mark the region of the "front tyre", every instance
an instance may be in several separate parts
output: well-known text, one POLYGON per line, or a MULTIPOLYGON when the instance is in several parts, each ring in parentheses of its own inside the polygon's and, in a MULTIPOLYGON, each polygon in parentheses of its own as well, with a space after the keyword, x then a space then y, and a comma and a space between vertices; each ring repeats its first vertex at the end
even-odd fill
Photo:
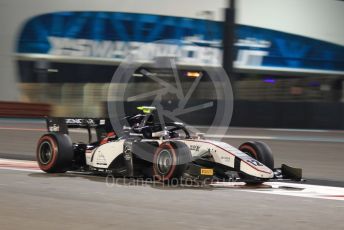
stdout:
POLYGON ((257 160, 272 170, 274 169, 274 160, 272 152, 270 148, 266 143, 257 141, 252 141, 244 143, 238 149, 249 155, 253 158, 257 160))
POLYGON ((39 140, 37 145, 36 156, 37 161, 40 169, 48 173, 63 173, 70 169, 72 165, 73 157, 73 147, 72 142, 69 136, 65 134, 57 133, 50 133, 42 136, 39 140))
MULTIPOLYGON (((266 143, 257 141, 249 141, 251 142, 246 142, 241 145, 240 144, 239 150, 245 153, 258 161, 266 166, 272 170, 274 169, 274 160, 272 152, 268 145, 266 143)), ((262 184, 264 182, 263 180, 259 180, 249 175, 247 175, 243 173, 239 173, 239 176, 246 181, 248 181, 245 183, 252 185, 262 184)))
POLYGON ((190 151, 187 145, 181 142, 176 142, 165 142, 160 145, 155 152, 153 159, 153 171, 154 177, 160 181, 167 183, 178 183, 183 175, 188 165, 192 160, 192 156, 190 151))

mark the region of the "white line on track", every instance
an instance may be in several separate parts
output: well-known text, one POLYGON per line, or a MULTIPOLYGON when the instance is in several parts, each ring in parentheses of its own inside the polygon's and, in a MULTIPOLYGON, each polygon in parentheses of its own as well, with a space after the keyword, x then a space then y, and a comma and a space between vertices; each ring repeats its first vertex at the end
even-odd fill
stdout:
POLYGON ((7 130, 22 131, 46 131, 46 129, 38 128, 26 128, 10 127, 0 127, 0 130, 7 130))
POLYGON ((41 171, 38 166, 37 164, 38 163, 34 161, 18 160, 8 159, 4 159, 0 158, 0 169, 4 169, 22 171, 28 171, 33 172, 41 171))
POLYGON ((0 169, 7 170, 15 171, 30 172, 42 172, 41 170, 37 169, 32 169, 18 168, 8 167, 4 167, 0 166, 0 169))
POLYGON ((270 194, 282 195, 302 197, 315 198, 326 199, 339 200, 344 201, 344 188, 339 187, 323 186, 316 185, 300 184, 291 183, 271 182, 264 183, 272 186, 272 190, 262 191, 254 191, 256 192, 270 194))
MULTIPOLYGON (((317 129, 301 129, 283 128, 266 128, 248 127, 235 127, 231 126, 229 127, 225 127, 221 126, 223 127, 216 127, 223 130, 237 130, 256 131, 265 131, 292 132, 308 132, 313 133, 311 132, 318 133, 326 133, 331 132, 340 133, 344 133, 344 130, 335 130, 317 129)), ((208 126, 191 126, 198 129, 207 129, 210 127, 208 126)))
POLYGON ((252 188, 245 186, 243 182, 220 182, 211 185, 215 187, 232 188, 241 188, 241 191, 247 192, 267 194, 276 195, 281 195, 298 197, 311 198, 323 199, 336 200, 344 201, 344 187, 336 187, 315 185, 311 185, 300 183, 294 183, 272 182, 266 182, 261 186, 259 186, 252 188))
MULTIPOLYGON (((265 140, 286 141, 297 141, 318 142, 327 142, 340 143, 344 143, 344 138, 324 137, 318 137, 296 136, 273 136, 251 135, 224 135, 210 134, 206 134, 203 136, 210 138, 219 138, 240 139, 252 139, 265 140)), ((38 131, 42 132, 46 131, 46 129, 36 128, 29 128, 7 127, 0 127, 0 130, 24 131, 38 131)), ((73 133, 87 133, 87 131, 82 129, 71 129, 70 132, 73 133)))
MULTIPOLYGON (((11 127, 0 127, 0 130, 5 130, 22 131, 33 131, 48 132, 47 129, 41 128, 27 128, 11 127)), ((87 133, 87 131, 83 129, 72 129, 68 131, 71 131, 69 132, 80 133, 87 133)))
MULTIPOLYGON (((326 199, 344 201, 344 187, 338 187, 324 186, 292 183, 274 182, 267 182, 260 186, 255 187, 247 186, 242 182, 218 182, 210 185, 214 187, 229 188, 246 192, 258 193, 276 195, 281 195, 298 197, 311 198, 326 199)), ((0 169, 20 171, 31 172, 41 172, 36 162, 32 161, 16 160, 4 159, 0 158, 0 169)))
POLYGON ((344 143, 344 138, 336 138, 316 137, 296 136, 270 136, 250 135, 224 135, 208 134, 203 135, 206 137, 213 138, 221 138, 240 139, 254 139, 267 140, 286 141, 298 141, 317 142, 327 142, 344 143))

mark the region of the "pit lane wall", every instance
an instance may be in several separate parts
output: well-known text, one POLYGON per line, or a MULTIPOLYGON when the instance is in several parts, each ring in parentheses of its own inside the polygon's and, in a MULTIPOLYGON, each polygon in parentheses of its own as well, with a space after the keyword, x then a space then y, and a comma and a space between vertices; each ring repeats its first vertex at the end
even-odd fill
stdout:
MULTIPOLYGON (((193 55, 179 58, 177 64, 181 65, 185 64, 209 66, 220 66, 222 62, 222 36, 223 24, 217 21, 196 19, 181 17, 119 12, 56 12, 36 16, 27 21, 20 32, 16 50, 16 58, 19 71, 22 91, 26 99, 30 101, 48 101, 54 105, 54 113, 59 116, 103 116, 103 110, 102 103, 107 100, 107 85, 111 80, 118 65, 126 56, 130 52, 141 45, 161 39, 178 39, 194 43, 196 45, 185 47, 184 53, 193 53, 193 55), (209 55, 203 55, 205 50, 209 55)), ((299 35, 263 28, 245 25, 237 25, 235 49, 237 59, 234 65, 238 71, 256 70, 263 71, 288 71, 297 75, 305 72, 309 74, 335 76, 344 74, 344 46, 299 35)), ((296 98, 294 94, 283 93, 284 98, 269 98, 270 101, 262 102, 258 100, 260 95, 254 95, 254 102, 249 102, 241 87, 237 99, 235 112, 242 115, 234 117, 232 125, 243 126, 283 127, 308 128, 315 127, 334 128, 342 126, 329 124, 334 120, 340 123, 341 117, 333 117, 325 116, 319 126, 317 111, 313 109, 303 111, 299 110, 298 103, 287 102, 296 98), (300 112, 291 116, 284 116, 285 122, 273 122, 280 117, 275 111, 285 115, 296 110, 300 112), (314 123, 311 119, 303 120, 305 114, 310 117, 314 117, 314 123), (283 100, 283 103, 276 103, 272 100, 283 100), (326 118, 330 122, 326 125, 326 118)), ((321 92, 322 97, 314 98, 314 93, 305 93, 303 97, 297 96, 300 103, 309 104, 309 109, 317 106, 317 102, 329 98, 321 92), (314 100, 310 104, 307 100, 314 100)), ((272 95, 272 85, 277 86, 282 80, 268 79, 264 83, 270 87, 260 86, 256 91, 267 88, 267 95, 272 95)), ((212 113, 204 112, 202 118, 198 119, 199 124, 206 124, 212 113)), ((202 95, 194 100, 212 100, 211 93, 204 91, 202 95)), ((289 91, 293 91, 293 84, 286 87, 279 87, 274 90, 281 91, 285 88, 289 91)), ((149 85, 142 81, 140 87, 149 91, 149 85)), ((341 103, 333 103, 328 105, 332 110, 341 103)), ((322 83, 311 81, 306 83, 318 85, 322 83)), ((155 52, 159 52, 160 46, 155 46, 155 52)))
POLYGON ((15 102, 1 101, 0 104, 0 117, 13 118, 13 117, 18 118, 40 118, 51 115, 51 105, 47 104, 39 103, 31 103, 15 102))
MULTIPOLYGON (((185 1, 185 7, 176 6, 174 1, 150 1, 145 3, 134 1, 90 1, 59 1, 59 5, 47 0, 38 6, 31 0, 23 2, 14 0, 0 9, 19 9, 24 13, 13 16, 9 10, 3 14, 7 20, 16 25, 15 30, 11 27, 11 36, 6 35, 6 42, 1 44, 7 50, 9 46, 15 54, 15 67, 12 58, 0 63, 4 68, 4 75, 10 76, 16 69, 18 73, 17 77, 20 82, 21 98, 26 101, 48 102, 54 105, 54 114, 59 115, 87 115, 94 116, 101 115, 101 104, 106 98, 106 85, 112 77, 118 63, 122 60, 126 53, 140 44, 161 39, 180 39, 193 42, 204 48, 211 49, 213 54, 204 60, 199 59, 194 54, 193 62, 201 65, 219 65, 223 62, 221 53, 223 9, 227 5, 227 1, 185 1), (213 14, 205 14, 204 10, 210 10, 213 14), (19 8, 14 4, 21 3, 19 8), (10 44, 8 38, 12 39, 10 44)), ((239 72, 254 71, 270 71, 287 72, 297 75, 307 73, 311 75, 325 75, 332 77, 343 75, 343 50, 344 42, 340 22, 344 22, 342 13, 343 5, 335 1, 309 0, 295 1, 267 0, 257 1, 243 0, 237 2, 237 21, 235 51, 236 60, 234 66, 239 72), (318 27, 326 28, 326 32, 318 27)), ((5 89, 8 98, 13 92, 5 89)), ((243 100, 248 98, 236 98, 243 100)))

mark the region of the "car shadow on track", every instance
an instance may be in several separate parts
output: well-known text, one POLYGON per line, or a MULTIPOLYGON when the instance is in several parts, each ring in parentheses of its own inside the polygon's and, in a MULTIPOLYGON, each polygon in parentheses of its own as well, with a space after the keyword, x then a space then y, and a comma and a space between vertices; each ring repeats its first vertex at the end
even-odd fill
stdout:
POLYGON ((30 177, 41 178, 69 178, 84 179, 89 180, 95 182, 104 183, 108 187, 124 186, 129 187, 133 186, 135 187, 146 186, 150 186, 151 188, 163 190, 181 190, 185 189, 202 190, 207 190, 234 189, 270 189, 272 186, 261 184, 263 185, 247 185, 242 182, 227 182, 223 184, 219 181, 214 180, 210 180, 200 181, 192 179, 187 179, 180 181, 177 183, 163 183, 159 181, 155 180, 151 178, 131 178, 115 177, 109 173, 109 175, 103 174, 85 173, 72 172, 63 174, 59 173, 53 173, 49 174, 45 173, 33 173, 29 174, 30 177))

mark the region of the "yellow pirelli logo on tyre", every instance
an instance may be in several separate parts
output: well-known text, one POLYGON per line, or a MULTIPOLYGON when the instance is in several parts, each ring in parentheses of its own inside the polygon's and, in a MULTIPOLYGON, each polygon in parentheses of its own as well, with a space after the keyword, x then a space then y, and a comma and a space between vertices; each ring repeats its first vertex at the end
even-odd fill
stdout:
POLYGON ((214 174, 213 169, 201 168, 201 175, 213 176, 212 175, 214 174))

